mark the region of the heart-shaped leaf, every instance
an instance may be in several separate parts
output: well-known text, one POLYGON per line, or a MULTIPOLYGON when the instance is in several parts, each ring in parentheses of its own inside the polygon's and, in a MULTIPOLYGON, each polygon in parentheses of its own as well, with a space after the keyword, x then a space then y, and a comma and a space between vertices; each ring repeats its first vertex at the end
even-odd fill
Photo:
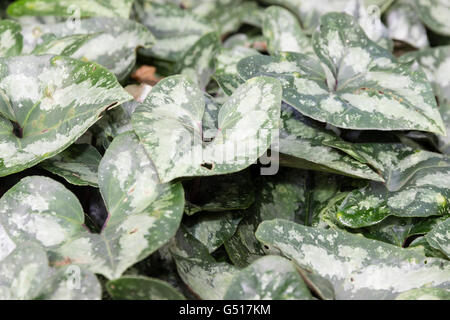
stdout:
POLYGON ((415 0, 415 4, 418 10, 420 17, 425 24, 431 29, 435 32, 443 35, 450 36, 450 4, 445 0, 415 0))
POLYGON ((83 62, 60 56, 20 56, 0 60, 0 177, 23 170, 51 157, 65 149, 77 139, 93 124, 106 109, 131 99, 118 83, 113 74, 96 64, 83 62))
POLYGON ((34 243, 26 242, 19 246, 5 258, 0 261, 0 300, 25 300, 34 299, 57 300, 99 300, 101 297, 101 287, 95 275, 74 265, 57 269, 50 268, 45 250, 40 246, 34 243))
POLYGON ((106 288, 109 294, 113 299, 122 300, 183 300, 186 298, 169 284, 158 279, 139 276, 125 276, 118 279, 109 281, 106 285, 106 288))
POLYGON ((133 0, 19 0, 10 5, 7 10, 8 15, 15 17, 32 15, 35 16, 55 16, 70 17, 78 14, 81 17, 103 16, 110 17, 119 16, 127 19, 130 15, 133 0))
POLYGON ((76 185, 89 185, 94 187, 98 187, 98 167, 101 160, 101 155, 95 148, 87 144, 74 144, 67 149, 55 156, 42 162, 40 166, 49 171, 64 178, 70 183, 76 185))
POLYGON ((311 43, 311 39, 303 32, 297 19, 289 10, 276 6, 271 6, 265 10, 263 26, 263 34, 267 41, 268 52, 272 55, 286 51, 304 53, 312 53, 313 49, 311 43))
MULTIPOLYGON (((23 27, 25 46, 30 52, 36 45, 49 46, 52 50, 48 52, 54 52, 55 43, 73 40, 75 39, 66 37, 77 35, 83 39, 80 35, 91 35, 84 43, 76 42, 77 47, 72 50, 71 57, 83 60, 87 60, 97 62, 115 74, 120 81, 124 79, 130 73, 136 62, 136 47, 150 47, 154 42, 154 37, 145 26, 131 20, 120 18, 97 17, 93 18, 80 20, 77 24, 59 23, 42 24, 37 26, 34 24, 24 24, 23 27), (50 44, 42 43, 45 38, 50 38, 50 44)), ((42 47, 37 47, 36 51, 42 50, 42 47)))
POLYGON ((2 20, 0 23, 0 57, 7 57, 19 55, 21 53, 23 44, 23 38, 21 34, 21 26, 17 22, 10 20, 2 20))
POLYGON ((179 177, 217 175, 239 171, 253 164, 267 149, 272 141, 272 131, 277 130, 281 101, 281 86, 277 80, 266 77, 260 77, 249 80, 237 89, 233 94, 220 108, 217 121, 218 132, 212 142, 203 142, 202 120, 205 109, 205 102, 203 94, 193 83, 190 79, 182 76, 173 76, 164 79, 155 86, 142 104, 134 112, 132 118, 133 127, 156 166, 159 177, 162 182, 167 182, 179 177))
POLYGON ((28 239, 40 242, 51 254, 51 262, 55 265, 75 263, 110 279, 117 278, 130 266, 146 257, 166 243, 175 233, 180 223, 184 204, 183 190, 181 184, 159 184, 156 173, 149 159, 133 133, 126 133, 117 137, 109 147, 99 166, 99 186, 109 214, 106 222, 100 234, 93 234, 83 228, 84 218, 82 208, 75 196, 60 184, 50 179, 36 176, 23 179, 0 199, 0 222, 11 239, 17 243, 28 239))
POLYGON ((230 284, 224 297, 225 300, 311 300, 312 296, 301 276, 292 262, 282 257, 276 256, 266 256, 257 260, 234 276, 230 284))
POLYGON ((284 255, 293 259, 302 267, 317 273, 333 283, 337 299, 394 299, 398 294, 412 289, 425 287, 450 288, 450 265, 448 261, 440 259, 428 258, 411 250, 400 248, 378 241, 366 239, 360 236, 346 233, 339 231, 307 227, 285 220, 266 221, 261 224, 256 232, 256 236, 261 242, 279 249, 284 255))
POLYGON ((258 75, 267 75, 282 79, 283 89, 283 100, 307 116, 319 121, 326 122, 335 126, 348 129, 409 130, 419 130, 445 134, 445 129, 437 107, 432 89, 423 72, 419 71, 413 72, 405 66, 396 62, 394 57, 387 51, 370 41, 352 17, 345 14, 331 13, 322 17, 321 29, 313 35, 313 46, 319 60, 299 53, 285 53, 278 57, 258 56, 245 58, 238 63, 238 71, 245 80, 258 75))

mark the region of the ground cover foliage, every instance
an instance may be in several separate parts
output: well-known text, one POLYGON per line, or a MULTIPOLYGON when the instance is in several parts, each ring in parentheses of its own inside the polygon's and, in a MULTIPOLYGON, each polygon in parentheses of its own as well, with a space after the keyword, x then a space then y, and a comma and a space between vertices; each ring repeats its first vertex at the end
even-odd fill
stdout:
POLYGON ((1 2, 0 37, 0 299, 214 299, 237 300, 320 299, 450 299, 450 3, 445 0, 111 0, 22 0, 1 2))

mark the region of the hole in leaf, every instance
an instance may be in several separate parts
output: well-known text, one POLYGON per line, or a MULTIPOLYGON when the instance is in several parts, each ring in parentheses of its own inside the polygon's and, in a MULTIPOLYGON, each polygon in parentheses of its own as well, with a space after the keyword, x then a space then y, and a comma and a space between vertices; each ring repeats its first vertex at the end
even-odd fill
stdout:
POLYGON ((209 170, 212 170, 214 166, 212 163, 203 163, 202 162, 201 167, 203 167, 209 170))

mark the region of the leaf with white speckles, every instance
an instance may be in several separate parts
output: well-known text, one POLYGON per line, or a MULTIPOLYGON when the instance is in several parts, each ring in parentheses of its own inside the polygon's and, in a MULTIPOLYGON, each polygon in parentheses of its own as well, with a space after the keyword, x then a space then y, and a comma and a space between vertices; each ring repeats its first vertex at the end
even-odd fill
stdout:
POLYGON ((200 88, 204 89, 209 82, 214 68, 214 57, 220 44, 219 34, 216 32, 212 32, 206 34, 199 39, 193 46, 189 48, 175 67, 177 73, 184 74, 190 77, 197 83, 200 88))
POLYGON ((425 237, 428 242, 432 247, 441 251, 445 254, 450 258, 450 218, 449 218, 435 226, 430 232, 425 235, 425 237))
POLYGON ((96 64, 83 62, 62 56, 20 56, 0 59, 0 177, 23 170, 57 154, 66 148, 79 138, 98 118, 106 109, 126 101, 132 98, 119 84, 113 74, 96 64))
POLYGON ((348 227, 357 228, 375 224, 391 215, 399 217, 426 217, 447 214, 449 209, 450 185, 446 182, 450 172, 450 158, 436 153, 424 151, 415 151, 410 148, 393 145, 366 144, 361 146, 361 154, 366 155, 369 163, 374 167, 380 169, 386 179, 386 184, 372 183, 360 189, 351 192, 339 207, 336 218, 341 223, 348 227))
POLYGON ((136 9, 137 19, 149 29, 156 38, 155 45, 148 49, 138 51, 144 55, 174 62, 179 61, 186 52, 199 40, 201 36, 209 32, 214 31, 214 29, 207 21, 196 15, 173 4, 168 3, 162 4, 147 1, 143 3, 136 3, 136 9))
POLYGON ((221 35, 226 35, 237 31, 241 25, 245 22, 245 18, 252 13, 255 6, 255 4, 251 2, 245 2, 241 0, 226 0, 212 1, 208 0, 204 1, 200 0, 196 0, 188 3, 188 9, 193 13, 206 20, 218 30, 221 35))
POLYGON ((234 276, 230 284, 224 297, 225 300, 311 300, 312 296, 301 276, 292 262, 282 257, 268 255, 257 260, 234 276))
POLYGON ((140 276, 125 276, 118 279, 109 281, 106 285, 106 288, 109 294, 113 299, 120 300, 183 300, 186 298, 168 283, 155 278, 152 278, 140 276))
POLYGON ((374 18, 378 18, 377 15, 378 12, 382 12, 395 0, 335 0, 331 1, 327 0, 264 0, 265 2, 282 6, 288 8, 299 17, 303 27, 307 33, 313 33, 320 24, 320 18, 324 15, 330 12, 340 12, 351 11, 356 7, 360 7, 363 9, 370 9, 374 5, 380 9, 373 12, 374 18))
POLYGON ((389 52, 370 41, 353 18, 347 14, 331 13, 322 17, 321 27, 313 36, 313 47, 319 59, 298 53, 284 53, 277 57, 259 56, 245 58, 238 63, 239 74, 245 79, 260 75, 276 77, 283 83, 283 100, 308 117, 340 127, 349 129, 406 130, 417 130, 433 132, 439 134, 445 134, 445 128, 438 109, 432 89, 423 71, 412 71, 405 65, 399 64, 389 52))
POLYGON ((101 296, 101 290, 100 285, 95 275, 74 265, 62 268, 54 269, 49 267, 46 252, 41 246, 31 242, 26 242, 19 246, 5 258, 0 261, 0 300, 27 300, 34 299, 57 300, 99 300, 101 296))
POLYGON ((68 263, 75 263, 110 279, 119 277, 130 266, 143 259, 162 246, 172 238, 179 226, 184 206, 184 194, 181 184, 159 184, 156 172, 134 133, 121 134, 113 141, 99 165, 99 186, 109 214, 108 218, 100 234, 89 233, 84 227, 84 215, 80 204, 74 195, 57 182, 47 178, 34 176, 22 180, 5 194, 0 201, 0 220, 10 239, 17 243, 27 240, 39 241, 51 253, 51 262, 55 265, 64 265, 68 263))
POLYGON ((435 32, 443 35, 450 36, 450 3, 446 0, 414 0, 419 13, 421 20, 431 29, 435 32))
POLYGON ((17 22, 10 20, 2 20, 0 23, 0 57, 8 57, 13 56, 20 55, 22 51, 23 42, 23 38, 21 34, 21 26, 17 22))
POLYGON ((280 164, 286 166, 304 169, 309 169, 341 174, 349 176, 377 181, 385 181, 382 177, 376 173, 367 165, 356 160, 352 156, 328 146, 331 145, 340 144, 342 148, 347 143, 331 132, 327 131, 310 119, 304 116, 294 109, 287 105, 283 105, 281 116, 281 124, 279 145, 278 150, 281 154, 280 159, 280 164))
POLYGON ((89 185, 94 187, 98 187, 98 168, 101 158, 100 153, 93 147, 87 144, 74 144, 67 149, 55 156, 42 162, 40 166, 49 171, 64 178, 70 183, 77 185, 89 185))
POLYGON ((391 38, 405 42, 417 48, 421 48, 429 46, 429 43, 425 27, 421 22, 417 11, 414 4, 414 0, 398 0, 389 9, 386 14, 386 20, 389 32, 391 38))
POLYGON ((446 154, 450 154, 450 71, 450 46, 439 46, 437 47, 424 49, 403 55, 400 59, 406 62, 414 59, 413 69, 420 67, 426 74, 433 87, 433 89, 437 98, 441 115, 447 130, 447 136, 439 136, 439 149, 446 154))
POLYGON ((60 38, 56 38, 52 36, 45 40, 39 44, 33 49, 32 54, 37 55, 43 55, 47 54, 56 55, 71 56, 91 39, 99 34, 76 34, 74 35, 65 36, 60 38))
POLYGON ((304 53, 313 53, 313 49, 311 43, 311 39, 304 34, 296 17, 289 10, 276 6, 272 6, 264 10, 264 19, 262 32, 267 41, 268 50, 271 55, 286 51, 304 53))
POLYGON ((258 77, 247 81, 234 92, 221 107, 218 114, 217 124, 218 130, 213 140, 209 142, 203 141, 202 122, 205 106, 203 94, 190 79, 184 76, 174 76, 163 79, 155 86, 145 100, 135 111, 132 116, 133 127, 143 144, 147 152, 155 164, 161 182, 167 182, 179 177, 217 175, 235 172, 242 170, 254 163, 260 156, 264 154, 272 142, 273 134, 279 127, 279 116, 281 101, 281 86, 276 79, 265 77, 258 77))
POLYGON ((249 56, 257 55, 259 53, 255 49, 249 48, 245 46, 234 46, 231 48, 220 48, 219 52, 215 55, 215 72, 213 77, 224 91, 227 95, 231 95, 244 81, 240 77, 237 70, 237 63, 242 59, 249 56))
POLYGON ((134 21, 117 17, 114 18, 102 17, 93 18, 80 20, 77 24, 73 25, 65 23, 53 23, 36 25, 23 24, 23 32, 26 52, 36 50, 38 54, 41 50, 54 54, 58 53, 61 45, 65 46, 66 54, 69 52, 71 57, 87 61, 93 61, 100 64, 115 74, 120 81, 126 78, 134 66, 136 61, 136 49, 139 47, 147 48, 152 46, 155 39, 145 26, 134 21))
POLYGON ((103 16, 110 17, 120 16, 127 19, 130 15, 133 0, 19 0, 10 5, 7 10, 8 15, 15 17, 26 16, 53 16, 72 17, 77 11, 81 17, 103 16))
POLYGON ((339 231, 307 227, 285 220, 278 219, 270 221, 265 221, 259 227, 255 236, 263 243, 278 249, 286 256, 296 261, 300 267, 313 271, 333 282, 336 299, 393 299, 399 294, 412 289, 426 287, 450 289, 450 265, 448 261, 434 258, 428 258, 411 250, 400 248, 378 241, 366 239, 357 235, 353 235, 339 231))

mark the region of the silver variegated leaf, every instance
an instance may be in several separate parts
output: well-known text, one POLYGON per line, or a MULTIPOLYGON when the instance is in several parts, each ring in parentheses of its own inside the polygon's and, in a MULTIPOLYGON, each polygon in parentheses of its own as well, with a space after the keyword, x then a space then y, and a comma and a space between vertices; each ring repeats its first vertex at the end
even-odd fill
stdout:
POLYGON ((366 239, 358 235, 354 235, 335 230, 307 227, 285 220, 277 219, 270 221, 265 221, 259 227, 255 236, 262 242, 267 245, 280 250, 284 255, 294 260, 301 267, 317 273, 333 283, 337 299, 393 299, 399 294, 413 289, 428 287, 450 289, 450 263, 444 259, 428 258, 414 251, 394 246, 378 241, 366 239))
MULTIPOLYGON (((95 17, 97 18, 83 19, 74 24, 63 23, 37 24, 23 24, 23 30, 25 45, 24 51, 29 52, 37 45, 47 46, 45 39, 50 38, 49 52, 57 52, 54 46, 58 45, 58 41, 62 43, 77 39, 67 37, 77 35, 82 39, 81 35, 91 35, 84 43, 75 42, 76 47, 72 50, 71 57, 83 60, 95 61, 114 73, 119 80, 123 80, 131 71, 135 64, 136 60, 136 48, 139 47, 149 48, 154 42, 154 37, 145 26, 131 20, 120 18, 95 17)), ((35 50, 42 50, 40 46, 35 50)))
POLYGON ((353 18, 347 14, 331 13, 322 17, 322 26, 313 36, 313 47, 319 59, 298 53, 285 53, 277 57, 259 56, 245 58, 238 63, 238 71, 245 80, 258 75, 265 75, 279 78, 283 85, 283 100, 308 117, 340 127, 349 129, 406 130, 419 130, 445 134, 445 128, 439 113, 432 89, 424 73, 420 71, 411 71, 408 66, 397 63, 395 58, 387 51, 369 40, 353 18))
POLYGON ((440 112, 447 130, 447 136, 439 136, 439 147, 442 152, 449 154, 450 152, 450 95, 450 46, 442 46, 420 50, 415 52, 409 53, 400 58, 404 61, 414 60, 413 68, 417 68, 420 67, 426 74, 433 87, 433 89, 437 98, 440 112))
POLYGON ((222 89, 227 95, 231 95, 234 91, 236 89, 244 82, 239 75, 237 69, 237 65, 240 60, 246 57, 256 55, 259 53, 255 49, 249 48, 245 46, 236 45, 231 48, 220 48, 218 52, 215 57, 215 72, 213 77, 217 82, 222 89))
POLYGON ((34 299, 57 300, 99 300, 101 297, 101 287, 95 275, 75 265, 65 267, 56 269, 49 267, 46 251, 40 246, 31 242, 26 242, 20 245, 5 258, 0 261, 0 300, 27 300, 34 299))
POLYGON ((283 52, 313 53, 313 49, 311 44, 311 40, 302 30, 296 16, 288 10, 278 6, 272 6, 264 10, 264 19, 262 32, 267 41, 267 46, 268 52, 272 55, 283 52))
POLYGON ((424 151, 415 151, 410 148, 387 145, 371 144, 361 146, 360 154, 366 154, 369 163, 375 168, 379 168, 385 177, 387 184, 372 183, 360 189, 352 191, 344 200, 340 206, 336 217, 338 221, 346 226, 356 228, 375 224, 391 215, 399 217, 426 217, 447 214, 449 209, 450 187, 446 181, 450 171, 450 161, 448 157, 435 153, 424 151))
POLYGON ((305 117, 289 106, 283 105, 281 116, 281 125, 279 141, 279 147, 271 149, 280 151, 280 164, 285 166, 304 169, 309 169, 341 174, 349 176, 377 181, 383 181, 385 180, 376 173, 367 165, 356 160, 352 156, 329 146, 339 144, 342 149, 347 143, 336 135, 322 128, 316 123, 310 119, 305 117))
POLYGON ((0 20, 0 57, 8 57, 13 56, 20 55, 22 51, 23 42, 23 38, 21 34, 21 26, 17 22, 10 20, 0 20))
POLYGON ((421 22, 413 0, 398 0, 390 7, 386 14, 386 19, 389 35, 393 39, 402 41, 417 48, 423 48, 429 46, 428 36, 427 35, 425 26, 421 22))
POLYGON ((89 186, 98 187, 98 167, 102 157, 98 151, 92 146, 88 144, 73 144, 72 146, 55 156, 42 162, 40 166, 54 174, 61 176, 71 184, 84 186, 89 185, 89 186))
POLYGON ((196 82, 200 88, 204 89, 209 82, 214 70, 214 57, 219 47, 220 43, 219 34, 216 32, 211 32, 202 36, 193 46, 188 49, 176 66, 177 73, 184 74, 188 76, 196 82))
POLYGON ((450 259, 450 217, 444 221, 436 225, 430 232, 425 235, 427 242, 434 248, 441 251, 450 259))
POLYGON ((97 121, 102 112, 111 107, 129 100, 133 98, 119 85, 113 74, 95 63, 88 63, 60 56, 20 56, 0 60, 0 177, 23 170, 51 157, 65 149, 81 136, 89 127, 97 121))
POLYGON ((205 102, 203 94, 190 79, 183 76, 174 76, 163 79, 155 86, 145 100, 134 112, 132 118, 133 127, 155 165, 161 182, 167 182, 179 177, 216 175, 237 172, 253 164, 267 149, 272 141, 272 131, 278 130, 281 99, 281 86, 277 80, 266 77, 259 77, 249 80, 238 88, 228 100, 220 108, 217 121, 217 134, 211 142, 203 142, 202 121, 205 110, 205 102))
POLYGON ((143 3, 136 3, 136 9, 137 19, 149 29, 156 38, 155 44, 151 48, 139 51, 144 55, 174 62, 179 61, 182 57, 200 38, 204 34, 215 30, 207 21, 196 15, 173 4, 167 3, 162 4, 146 1, 143 3))
POLYGON ((35 55, 43 55, 47 54, 56 55, 71 56, 91 39, 97 36, 99 34, 75 34, 58 38, 53 36, 47 37, 50 39, 46 39, 41 43, 36 46, 31 53, 35 55))
POLYGON ((252 14, 255 6, 255 4, 250 2, 245 2, 241 0, 219 0, 213 1, 205 0, 207 1, 197 0, 188 3, 188 8, 191 12, 207 21, 219 31, 222 36, 237 31, 243 22, 245 22, 245 18, 252 14))
POLYGON ((380 12, 380 8, 375 5, 371 5, 365 6, 363 0, 350 0, 346 6, 344 12, 352 15, 364 31, 368 38, 380 46, 392 52, 393 46, 393 41, 390 39, 388 30, 381 20, 380 12))
POLYGON ((288 8, 299 17, 303 27, 307 33, 312 33, 316 30, 320 23, 320 18, 324 15, 330 12, 340 12, 351 11, 357 6, 362 7, 362 9, 372 9, 376 19, 378 15, 386 9, 395 0, 335 0, 331 1, 327 0, 263 0, 265 2, 282 6, 288 8))
POLYGON ((26 16, 55 16, 70 17, 74 16, 85 17, 99 16, 112 17, 119 16, 127 19, 130 15, 133 0, 19 0, 10 5, 7 10, 8 15, 15 17, 26 16))
POLYGON ((117 137, 106 152, 99 166, 99 186, 108 211, 108 218, 99 235, 91 233, 84 228, 84 215, 80 204, 74 195, 57 182, 47 178, 34 176, 23 179, 0 199, 0 222, 8 236, 1 238, 0 247, 13 241, 17 243, 27 240, 39 241, 50 253, 52 265, 77 264, 111 279, 117 278, 130 266, 143 259, 162 246, 172 238, 179 226, 184 206, 184 196, 181 184, 159 184, 155 170, 134 133, 126 133, 117 137))
POLYGON ((429 28, 435 32, 443 35, 450 36, 450 3, 445 0, 414 0, 421 19, 425 24, 429 28))
POLYGON ((308 288, 304 282, 294 263, 283 257, 268 255, 257 260, 234 276, 230 284, 224 297, 225 300, 312 300, 313 298, 308 288))
POLYGON ((140 276, 124 276, 118 279, 107 281, 106 288, 109 294, 113 299, 122 300, 184 300, 185 298, 181 293, 166 282, 158 279, 140 276))

